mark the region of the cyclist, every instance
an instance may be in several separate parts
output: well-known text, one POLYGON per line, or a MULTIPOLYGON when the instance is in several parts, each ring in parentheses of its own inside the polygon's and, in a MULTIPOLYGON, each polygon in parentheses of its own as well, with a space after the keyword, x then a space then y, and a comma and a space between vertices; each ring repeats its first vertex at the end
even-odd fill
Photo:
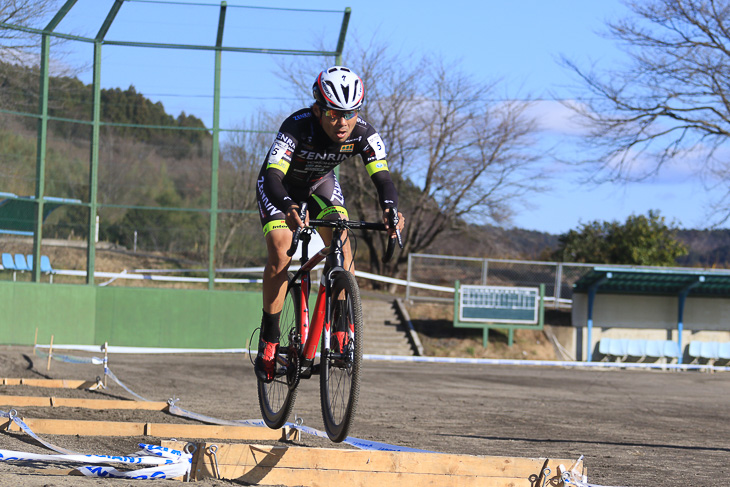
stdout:
MULTIPOLYGON (((257 201, 267 247, 268 257, 263 276, 263 312, 258 353, 254 364, 257 377, 265 381, 273 380, 275 372, 275 358, 279 341, 279 319, 286 293, 287 275, 290 259, 286 254, 291 244, 293 230, 304 225, 300 218, 298 202, 308 200, 310 213, 319 219, 347 218, 347 212, 341 188, 333 169, 344 161, 355 163, 357 159, 351 157, 359 155, 377 190, 384 221, 388 226, 388 213, 398 205, 398 196, 387 166, 385 145, 376 130, 359 115, 365 96, 363 82, 354 72, 344 66, 334 66, 319 73, 312 87, 314 102, 310 107, 299 110, 285 119, 263 163, 257 179, 257 201)), ((344 239, 345 268, 352 269, 352 257, 348 239, 344 239)), ((324 245, 330 245, 331 229, 319 229, 324 245)), ((398 230, 403 229, 404 219, 399 212, 398 230)), ((389 228, 390 237, 395 236, 395 228, 389 228)))

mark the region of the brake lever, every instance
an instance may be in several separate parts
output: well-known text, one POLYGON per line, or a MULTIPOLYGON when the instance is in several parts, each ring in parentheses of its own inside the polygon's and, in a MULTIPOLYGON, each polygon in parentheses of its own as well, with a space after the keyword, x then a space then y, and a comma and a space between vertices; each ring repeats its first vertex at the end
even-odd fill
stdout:
POLYGON ((391 210, 389 217, 389 224, 393 229, 394 227, 398 244, 401 249, 403 248, 403 244, 400 231, 397 227, 400 219, 398 215, 397 208, 393 207, 391 210))
MULTIPOLYGON (((299 243, 301 233, 304 227, 298 227, 293 233, 291 246, 287 252, 287 257, 292 257, 296 251, 299 243)), ((303 223, 306 218, 308 202, 303 202, 300 207, 300 219, 303 223)))
POLYGON ((399 218, 397 208, 391 208, 391 211, 388 216, 389 224, 390 228, 395 228, 396 237, 388 237, 388 243, 385 254, 382 259, 382 262, 385 263, 389 262, 392 257, 395 248, 395 244, 394 240, 397 240, 398 244, 401 249, 403 248, 402 238, 401 237, 400 230, 398 230, 397 226, 399 222, 399 218))

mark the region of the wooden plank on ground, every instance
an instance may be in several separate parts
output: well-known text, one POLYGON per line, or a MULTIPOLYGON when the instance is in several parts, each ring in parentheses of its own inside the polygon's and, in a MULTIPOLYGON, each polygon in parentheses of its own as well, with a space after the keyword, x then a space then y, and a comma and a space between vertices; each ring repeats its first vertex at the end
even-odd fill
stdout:
POLYGON ((167 409, 168 405, 166 402, 139 401, 125 400, 87 399, 62 398, 50 397, 23 396, 0 396, 0 406, 25 407, 73 407, 87 409, 93 409, 148 410, 163 411, 167 409))
POLYGON ((2 378, 2 385, 10 386, 17 385, 23 385, 33 387, 58 388, 84 389, 89 388, 97 384, 97 381, 70 380, 68 379, 44 379, 22 378, 2 378))
MULTIPOLYGON (((492 486, 531 487, 538 485, 538 478, 545 467, 549 468, 548 480, 543 484, 541 478, 539 485, 552 485, 551 481, 558 482, 558 465, 572 466, 573 460, 557 459, 536 459, 509 457, 456 455, 433 453, 393 452, 231 444, 215 444, 217 450, 214 458, 210 449, 212 443, 199 444, 199 460, 190 474, 195 481, 210 477, 240 481, 252 484, 299 485, 312 486, 344 484, 358 486, 380 485, 437 486, 467 487, 488 485, 492 486)), ((582 463, 577 468, 582 471, 582 463)))
MULTIPOLYGON (((290 428, 286 427, 276 430, 262 427, 248 426, 232 426, 176 424, 102 421, 84 421, 49 419, 36 419, 22 418, 26 425, 37 434, 93 436, 144 436, 169 438, 174 437, 205 439, 214 438, 225 440, 270 441, 285 440, 290 433, 290 428)), ((10 419, 3 424, 11 431, 19 431, 19 427, 10 419)))

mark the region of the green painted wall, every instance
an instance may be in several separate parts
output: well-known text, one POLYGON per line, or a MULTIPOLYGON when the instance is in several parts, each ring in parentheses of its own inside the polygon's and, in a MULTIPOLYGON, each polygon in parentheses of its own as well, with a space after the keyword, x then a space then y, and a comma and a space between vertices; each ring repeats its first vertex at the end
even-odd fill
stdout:
POLYGON ((181 348, 244 348, 253 330, 260 325, 261 295, 256 292, 157 289, 125 287, 100 287, 81 285, 15 282, 0 282, 0 344, 33 345, 36 331, 38 327, 38 343, 48 344, 53 334, 55 344, 101 345, 105 342, 115 346, 164 347, 181 348))

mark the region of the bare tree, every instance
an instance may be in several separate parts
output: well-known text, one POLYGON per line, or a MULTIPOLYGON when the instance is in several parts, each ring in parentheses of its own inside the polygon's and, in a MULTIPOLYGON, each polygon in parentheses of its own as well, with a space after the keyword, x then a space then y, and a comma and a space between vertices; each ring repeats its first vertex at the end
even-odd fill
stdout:
MULTIPOLYGON (((570 59, 563 59, 564 64, 578 76, 588 95, 569 105, 577 112, 589 131, 585 141, 594 152, 589 160, 597 169, 593 176, 598 181, 634 181, 656 176, 669 161, 684 161, 695 165, 699 174, 727 181, 730 177, 730 166, 727 162, 727 153, 719 150, 729 141, 730 128, 730 2, 726 0, 630 0, 625 3, 634 12, 631 16, 608 24, 608 36, 620 42, 628 51, 630 62, 625 66, 610 70, 583 69, 570 59)), ((730 218, 730 192, 715 207, 723 222, 730 218)))
MULTIPOLYGON (((58 9, 60 2, 56 0, 0 0, 0 23, 23 27, 44 28, 43 22, 48 20, 58 9)), ((24 64, 28 61, 29 54, 40 45, 41 39, 39 35, 30 33, 26 31, 0 26, 0 61, 24 64)), ((36 53, 33 59, 38 58, 36 53)))
MULTIPOLYGON (((363 117, 374 124, 388 145, 388 162, 401 196, 401 209, 406 216, 405 247, 387 272, 396 273, 400 265, 407 261, 407 253, 426 250, 437 236, 452 227, 463 223, 508 222, 517 204, 525 195, 541 189, 545 176, 539 169, 540 157, 534 151, 538 126, 528 112, 531 102, 495 100, 499 82, 478 80, 463 71, 456 62, 450 65, 431 55, 400 54, 384 43, 372 41, 366 46, 355 41, 349 49, 346 63, 362 77, 366 86, 366 103, 363 110, 363 117)), ((341 178, 347 190, 348 207, 359 217, 377 219, 381 213, 369 178, 358 164, 346 163, 341 166, 341 178)), ((386 272, 376 257, 382 254, 385 239, 369 233, 362 238, 368 248, 371 267, 374 271, 386 272)), ((299 82, 300 89, 309 90, 317 68, 299 66, 288 70, 288 78, 299 82)))
POLYGON ((273 139, 277 127, 273 116, 260 113, 246 125, 250 127, 259 127, 261 131, 246 129, 240 129, 232 134, 222 145, 219 181, 219 208, 235 211, 219 215, 218 261, 223 262, 233 260, 226 257, 232 247, 246 250, 249 257, 253 257, 251 249, 263 245, 258 218, 256 198, 256 182, 261 165, 273 139))

